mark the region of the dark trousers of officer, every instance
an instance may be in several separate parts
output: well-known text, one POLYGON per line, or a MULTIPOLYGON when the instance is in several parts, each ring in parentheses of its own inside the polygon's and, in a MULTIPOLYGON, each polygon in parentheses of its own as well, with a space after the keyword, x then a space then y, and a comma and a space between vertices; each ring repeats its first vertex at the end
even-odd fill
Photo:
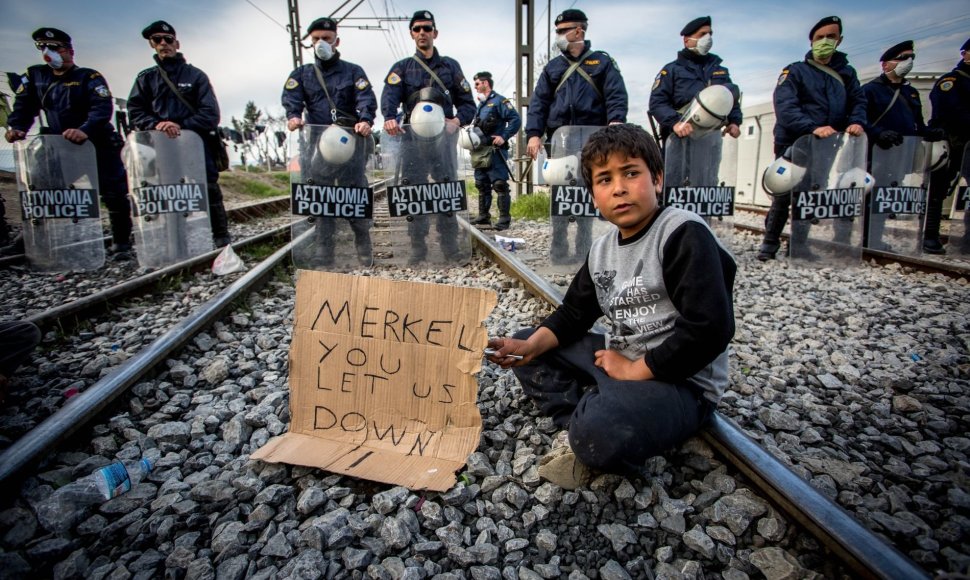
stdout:
POLYGON ((477 222, 487 223, 491 206, 493 190, 496 195, 500 218, 496 226, 506 228, 511 222, 510 208, 511 204, 510 189, 508 181, 510 176, 507 161, 507 152, 501 148, 494 148, 492 154, 490 168, 474 169, 475 183, 479 193, 479 213, 477 222))
POLYGON ((95 148, 98 169, 99 185, 102 199, 108 210, 108 215, 112 233, 112 238, 115 244, 130 244, 132 229, 131 209, 128 193, 127 175, 121 158, 120 147, 114 144, 100 144, 95 148))
MULTIPOLYGON (((948 141, 949 145, 949 156, 947 164, 943 167, 931 173, 924 230, 924 240, 939 242, 943 203, 953 189, 961 170, 965 147, 968 143, 967 139, 959 137, 950 137, 948 141)), ((964 213, 965 226, 970 216, 970 211, 964 213)), ((961 240, 962 244, 967 245, 967 241, 961 240)), ((965 236, 969 230, 965 227, 965 236)))
MULTIPOLYGON (((315 225, 315 242, 324 265, 333 265, 336 247, 334 240, 338 225, 338 219, 345 220, 353 232, 355 239, 355 247, 359 263, 369 265, 373 262, 370 230, 373 223, 373 219, 316 217, 314 221, 315 225)), ((351 159, 341 166, 335 166, 325 162, 316 147, 311 146, 312 155, 302 161, 302 166, 310 168, 309 174, 313 184, 330 186, 367 187, 368 183, 365 170, 366 166, 366 151, 359 145, 351 159)), ((321 133, 315 126, 309 135, 309 143, 318 143, 321 133)))
MULTIPOLYGON (((553 349, 523 366, 512 369, 528 397, 532 398, 543 414, 551 417, 557 426, 568 429, 570 447, 582 463, 596 470, 636 475, 640 473, 646 460, 678 445, 697 432, 711 415, 714 405, 703 397, 699 388, 689 383, 675 384, 656 380, 638 381, 623 381, 610 378, 603 370, 594 365, 594 352, 605 347, 604 335, 590 333, 576 342, 553 349)), ((525 340, 536 331, 533 327, 516 332, 515 338, 525 340)))
MULTIPOLYGON (((407 147, 402 153, 401 184, 415 184, 453 181, 456 171, 456 164, 455 154, 444 150, 440 140, 448 138, 443 134, 436 139, 424 141, 412 137, 410 141, 405 141, 407 147)), ((414 262, 423 261, 427 256, 428 249, 426 239, 430 230, 431 220, 434 219, 443 255, 448 260, 456 259, 459 254, 458 234, 459 230, 456 216, 450 212, 445 214, 425 215, 414 215, 408 223, 408 232, 411 242, 411 253, 410 260, 414 262)))
POLYGON ((11 321, 0 323, 0 375, 9 378, 23 363, 29 354, 41 341, 41 332, 35 324, 27 321, 11 321))
POLYGON ((203 138, 207 181, 207 193, 209 208, 209 217, 213 240, 219 243, 224 242, 229 243, 230 239, 228 224, 228 216, 224 206, 222 190, 218 183, 219 173, 216 167, 212 150, 212 145, 206 137, 200 134, 203 138))

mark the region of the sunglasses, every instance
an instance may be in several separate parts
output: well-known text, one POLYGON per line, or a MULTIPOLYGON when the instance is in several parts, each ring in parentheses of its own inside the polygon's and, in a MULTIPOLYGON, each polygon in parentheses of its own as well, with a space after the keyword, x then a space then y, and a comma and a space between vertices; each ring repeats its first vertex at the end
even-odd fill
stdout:
POLYGON ((558 34, 567 34, 567 33, 576 29, 580 27, 577 26, 573 26, 571 27, 559 28, 555 29, 557 35, 558 34))
POLYGON ((67 48, 66 46, 60 43, 46 42, 35 42, 35 46, 38 50, 42 50, 49 49, 53 51, 61 50, 67 48))
POLYGON ((891 59, 892 60, 899 61, 903 61, 912 59, 915 60, 915 54, 906 54, 908 55, 899 56, 895 58, 891 59))
POLYGON ((150 37, 151 41, 156 44, 161 44, 162 42, 166 43, 170 45, 174 44, 176 38, 172 35, 154 35, 150 37))
POLYGON ((418 25, 411 28, 412 32, 417 33, 422 32, 431 33, 434 29, 434 25, 418 25))

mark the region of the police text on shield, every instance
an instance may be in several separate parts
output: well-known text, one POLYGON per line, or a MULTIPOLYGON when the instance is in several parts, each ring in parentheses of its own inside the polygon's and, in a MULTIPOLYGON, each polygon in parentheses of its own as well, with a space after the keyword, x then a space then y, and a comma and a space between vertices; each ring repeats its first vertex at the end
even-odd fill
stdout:
POLYGON ((701 216, 733 216, 734 187, 725 187, 709 186, 707 187, 672 187, 667 189, 664 205, 676 207, 690 211, 701 216))
POLYGON ((46 190, 20 191, 23 220, 55 218, 68 218, 73 219, 98 218, 100 214, 96 195, 94 189, 48 189, 46 190))
POLYGON ((554 185, 552 188, 551 215, 557 217, 596 217, 600 215, 593 203, 591 193, 588 188, 581 186, 574 186, 554 185))
POLYGON ((863 188, 843 188, 819 191, 795 192, 793 203, 794 207, 793 216, 795 220, 827 219, 857 217, 861 216, 863 188))
POLYGON ((350 187, 313 185, 297 183, 291 185, 291 197, 293 213, 297 215, 324 217, 355 218, 370 219, 373 215, 373 189, 365 187, 350 187))
POLYGON ((134 200, 133 209, 134 216, 155 215, 170 213, 181 213, 205 211, 206 209, 203 202, 206 198, 206 185, 197 183, 185 183, 183 184, 159 185, 147 186, 135 189, 132 196, 134 200))
POLYGON ((467 203, 465 185, 464 181, 443 182, 393 186, 389 192, 389 213, 391 217, 402 217, 412 215, 419 215, 442 214, 467 210, 467 203))
POLYGON ((926 191, 919 187, 878 187, 874 194, 872 210, 872 214, 925 214, 926 200, 926 191))

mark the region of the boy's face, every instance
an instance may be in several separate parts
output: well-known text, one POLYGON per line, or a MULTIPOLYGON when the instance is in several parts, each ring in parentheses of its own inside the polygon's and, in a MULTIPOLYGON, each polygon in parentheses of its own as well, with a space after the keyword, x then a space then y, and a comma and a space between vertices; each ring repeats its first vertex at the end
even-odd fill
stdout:
POLYGON ((621 154, 611 154, 605 164, 593 166, 591 174, 592 180, 592 193, 594 204, 606 219, 617 226, 623 239, 627 238, 639 232, 650 220, 658 210, 657 191, 662 185, 662 175, 652 176, 644 160, 639 158, 629 158, 621 154))

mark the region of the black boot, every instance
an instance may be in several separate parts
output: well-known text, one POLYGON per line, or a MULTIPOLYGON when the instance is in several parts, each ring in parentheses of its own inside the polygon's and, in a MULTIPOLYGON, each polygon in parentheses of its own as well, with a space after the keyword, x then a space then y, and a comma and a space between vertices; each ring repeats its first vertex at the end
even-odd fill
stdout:
POLYGON ((131 239, 132 231, 132 224, 130 214, 121 212, 108 211, 113 243, 109 251, 113 254, 129 253, 132 249, 131 239))
POLYGON ((21 255, 25 253, 25 249, 23 233, 19 233, 9 244, 1 248, 0 249, 0 256, 8 256, 21 255))
POLYGON ((214 245, 218 248, 228 246, 231 242, 231 237, 228 228, 228 217, 223 202, 223 198, 220 186, 216 183, 208 183, 209 215, 214 245))
POLYGON ((478 215, 471 223, 474 225, 490 225, 490 209, 492 198, 491 192, 485 192, 483 187, 479 186, 478 211, 478 215))
POLYGON ((765 261, 774 259, 780 247, 780 235, 783 230, 788 217, 788 210, 776 207, 773 199, 773 206, 768 212, 765 219, 765 234, 757 256, 758 261, 765 261))

